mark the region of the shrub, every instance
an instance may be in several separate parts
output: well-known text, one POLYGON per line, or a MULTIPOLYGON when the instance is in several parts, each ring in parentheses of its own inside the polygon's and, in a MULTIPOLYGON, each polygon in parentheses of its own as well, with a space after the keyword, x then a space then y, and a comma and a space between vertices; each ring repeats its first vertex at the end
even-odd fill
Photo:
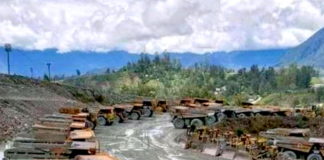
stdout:
POLYGON ((235 134, 240 137, 244 134, 244 131, 241 129, 237 129, 236 131, 235 129, 235 134))

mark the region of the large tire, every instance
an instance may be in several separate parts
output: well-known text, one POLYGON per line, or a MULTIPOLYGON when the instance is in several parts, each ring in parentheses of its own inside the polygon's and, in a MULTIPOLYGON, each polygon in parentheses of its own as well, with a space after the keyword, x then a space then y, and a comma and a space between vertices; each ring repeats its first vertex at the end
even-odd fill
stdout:
POLYGON ((255 117, 261 117, 263 115, 261 113, 257 113, 256 112, 255 117))
POLYGON ((97 126, 97 121, 95 120, 90 122, 94 123, 93 124, 93 126, 92 130, 96 130, 95 129, 97 126))
POLYGON ((114 123, 117 124, 122 122, 122 118, 118 115, 117 115, 114 120, 114 123))
POLYGON ((115 122, 113 121, 108 121, 107 124, 109 125, 111 125, 115 122))
POLYGON ((207 116, 205 119, 205 121, 207 125, 211 125, 215 123, 217 119, 216 118, 215 116, 207 116))
POLYGON ((153 111, 147 108, 143 110, 144 116, 145 117, 152 117, 153 113, 153 111))
POLYGON ((316 153, 314 153, 310 154, 307 158, 307 160, 323 160, 322 156, 321 155, 316 153))
POLYGON ((185 127, 185 123, 184 119, 180 118, 176 118, 173 120, 173 124, 175 128, 180 129, 184 128, 185 127))
POLYGON ((246 114, 242 113, 241 113, 236 116, 239 118, 246 118, 247 117, 246 114))
POLYGON ((231 117, 232 118, 238 118, 236 113, 234 112, 232 112, 231 117))
POLYGON ((193 119, 190 124, 192 126, 194 126, 199 127, 204 125, 203 121, 199 119, 193 119))
POLYGON ((273 113, 272 116, 276 117, 280 117, 278 113, 273 113))
POLYGON ((95 127, 93 122, 87 120, 85 121, 86 127, 86 128, 90 128, 90 129, 94 130, 95 127))
POLYGON ((101 126, 105 126, 107 123, 107 122, 106 118, 102 117, 98 117, 97 122, 97 124, 101 126))
POLYGON ((140 117, 139 113, 135 112, 132 112, 131 115, 131 119, 134 120, 139 120, 140 118, 140 117))
POLYGON ((227 115, 223 113, 218 113, 217 116, 217 121, 220 122, 226 119, 227 117, 227 115))
POLYGON ((93 122, 89 121, 89 125, 92 130, 95 130, 95 126, 93 122))
POLYGON ((283 154, 284 154, 290 158, 293 159, 297 159, 297 156, 295 152, 291 151, 284 151, 283 154))

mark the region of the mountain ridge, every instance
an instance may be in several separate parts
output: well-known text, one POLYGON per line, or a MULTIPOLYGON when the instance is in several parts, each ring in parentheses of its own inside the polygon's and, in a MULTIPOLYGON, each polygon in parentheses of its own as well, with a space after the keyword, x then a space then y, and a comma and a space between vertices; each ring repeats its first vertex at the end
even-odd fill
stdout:
POLYGON ((301 44, 293 48, 289 49, 285 55, 279 60, 279 66, 285 66, 290 64, 295 63, 299 65, 310 65, 319 68, 324 68, 324 62, 323 64, 324 58, 324 28, 322 28, 312 36, 304 42, 301 44))
MULTIPOLYGON (((140 58, 140 54, 129 53, 125 51, 114 51, 103 53, 90 52, 74 51, 62 54, 57 52, 55 49, 48 49, 43 51, 33 50, 30 51, 17 49, 10 53, 11 72, 18 75, 31 76, 30 68, 33 68, 34 73, 34 78, 43 76, 47 71, 46 63, 51 62, 51 75, 63 75, 67 76, 76 74, 76 70, 80 70, 82 74, 92 70, 106 68, 117 69, 122 67, 128 63, 136 61, 140 58)), ((228 68, 237 69, 243 67, 249 67, 255 64, 261 66, 271 66, 275 65, 281 56, 285 53, 287 49, 271 49, 267 50, 243 51, 235 51, 227 53, 225 52, 217 52, 202 54, 197 54, 188 52, 184 53, 170 53, 170 57, 173 59, 179 59, 182 65, 187 67, 195 64, 196 63, 206 63, 217 65, 221 65, 228 68)), ((7 58, 5 53, 0 55, 0 70, 3 74, 7 72, 7 58)), ((148 56, 153 59, 154 55, 151 54, 148 56)), ((0 50, 4 50, 1 47, 0 50)))

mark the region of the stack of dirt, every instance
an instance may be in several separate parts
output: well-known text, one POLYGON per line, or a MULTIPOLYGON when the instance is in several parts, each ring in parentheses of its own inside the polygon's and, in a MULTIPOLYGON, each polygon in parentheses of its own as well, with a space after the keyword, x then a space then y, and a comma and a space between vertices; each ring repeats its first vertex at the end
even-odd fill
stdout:
POLYGON ((251 118, 231 119, 227 119, 222 122, 215 125, 215 127, 216 127, 222 130, 233 130, 231 131, 241 130, 245 133, 257 134, 261 131, 265 131, 269 129, 280 128, 310 128, 312 137, 324 137, 324 118, 320 117, 315 118, 297 117, 273 117, 269 116, 267 117, 255 117, 251 118))
POLYGON ((35 80, 19 76, 0 75, 0 137, 5 138, 11 137, 16 133, 27 129, 39 118, 45 114, 50 114, 58 111, 60 107, 65 106, 81 106, 79 107, 90 106, 105 105, 130 101, 135 97, 114 94, 107 91, 103 92, 103 91, 81 88, 53 83, 37 81, 35 80))

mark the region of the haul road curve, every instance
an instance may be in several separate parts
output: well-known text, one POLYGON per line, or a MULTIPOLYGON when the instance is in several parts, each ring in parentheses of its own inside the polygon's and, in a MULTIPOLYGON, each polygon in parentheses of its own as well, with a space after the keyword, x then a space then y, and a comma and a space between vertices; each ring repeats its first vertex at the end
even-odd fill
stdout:
POLYGON ((100 149, 107 151, 118 158, 122 160, 203 160, 211 160, 220 159, 215 157, 207 155, 202 154, 198 152, 187 150, 182 149, 174 140, 177 136, 185 132, 185 130, 181 130, 175 129, 170 121, 170 118, 168 114, 164 114, 162 115, 156 115, 152 118, 143 118, 140 120, 130 120, 125 123, 115 124, 111 126, 99 127, 96 128, 96 135, 100 142, 100 149))

